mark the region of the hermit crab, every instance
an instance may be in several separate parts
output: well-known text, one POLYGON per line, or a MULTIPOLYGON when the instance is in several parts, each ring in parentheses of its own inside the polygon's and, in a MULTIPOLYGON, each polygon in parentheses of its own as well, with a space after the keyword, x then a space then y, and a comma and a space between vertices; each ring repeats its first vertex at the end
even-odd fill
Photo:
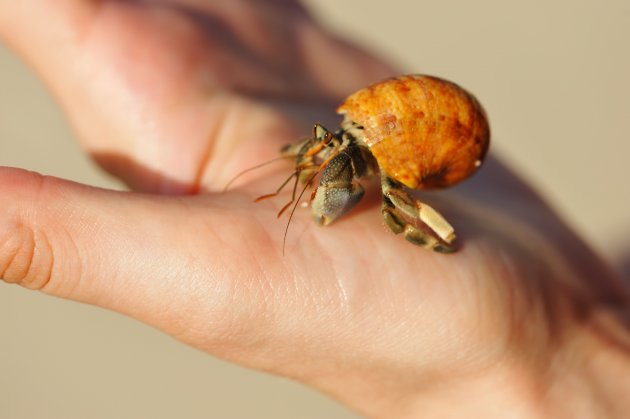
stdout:
POLYGON ((396 234, 402 233, 409 242, 440 252, 450 252, 454 250, 455 233, 453 228, 438 212, 409 193, 409 189, 428 189, 449 187, 468 177, 480 167, 489 146, 489 127, 484 110, 475 97, 454 83, 435 77, 423 75, 405 75, 376 83, 349 96, 336 110, 345 117, 337 131, 330 131, 320 124, 315 124, 312 136, 282 149, 280 154, 295 161, 295 170, 276 192, 260 197, 257 201, 278 195, 291 179, 296 178, 291 201, 279 212, 278 217, 295 202, 294 211, 305 189, 316 184, 310 198, 312 218, 320 225, 328 225, 346 213, 360 201, 364 194, 364 189, 358 181, 362 178, 380 173, 383 200, 381 209, 386 225, 396 234), (305 185, 301 193, 296 199, 296 192, 298 181, 305 185))

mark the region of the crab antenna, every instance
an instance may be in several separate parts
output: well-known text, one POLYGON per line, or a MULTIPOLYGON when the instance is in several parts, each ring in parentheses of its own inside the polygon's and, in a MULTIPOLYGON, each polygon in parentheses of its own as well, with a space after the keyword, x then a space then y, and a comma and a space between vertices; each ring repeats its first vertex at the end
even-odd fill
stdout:
POLYGON ((300 200, 308 187, 309 187, 311 183, 315 178, 321 171, 321 169, 319 169, 309 178, 301 192, 298 197, 290 213, 288 221, 285 230, 283 240, 282 253, 284 257, 284 253, 285 255, 286 240, 289 227, 292 219, 300 200))
POLYGON ((297 175, 294 183, 292 191, 291 200, 278 212, 277 217, 280 218, 280 216, 284 213, 287 208, 289 208, 292 203, 295 202, 296 192, 299 179, 301 172, 301 170, 296 170, 296 175, 297 175))
POLYGON ((296 156, 288 155, 282 155, 252 167, 243 170, 235 175, 224 187, 223 192, 226 192, 233 183, 239 178, 243 175, 251 171, 255 170, 282 159, 291 158, 296 156))

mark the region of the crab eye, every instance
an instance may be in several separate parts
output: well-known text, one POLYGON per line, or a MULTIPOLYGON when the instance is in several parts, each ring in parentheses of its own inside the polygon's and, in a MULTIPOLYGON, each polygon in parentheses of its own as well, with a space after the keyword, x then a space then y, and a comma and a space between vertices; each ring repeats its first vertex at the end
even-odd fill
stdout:
POLYGON ((331 132, 322 125, 318 123, 314 125, 313 132, 313 136, 315 140, 323 142, 324 144, 328 144, 332 139, 333 136, 331 132))

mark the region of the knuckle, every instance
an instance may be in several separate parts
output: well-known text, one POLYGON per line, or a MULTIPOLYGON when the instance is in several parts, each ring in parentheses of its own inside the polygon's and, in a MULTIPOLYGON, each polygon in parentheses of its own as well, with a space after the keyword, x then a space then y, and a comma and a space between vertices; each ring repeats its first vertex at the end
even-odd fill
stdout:
POLYGON ((47 286, 51 280, 54 261, 52 249, 46 235, 20 222, 14 222, 9 227, 4 229, 0 236, 0 278, 9 283, 14 283, 30 289, 40 290, 47 286))

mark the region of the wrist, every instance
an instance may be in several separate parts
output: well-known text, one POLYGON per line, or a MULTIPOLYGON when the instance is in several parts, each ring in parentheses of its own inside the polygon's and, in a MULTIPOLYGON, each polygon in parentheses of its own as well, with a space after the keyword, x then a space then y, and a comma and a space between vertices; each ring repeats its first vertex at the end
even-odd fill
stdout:
POLYGON ((467 417, 500 418, 508 417, 523 418, 626 418, 630 405, 627 396, 630 392, 630 333, 616 313, 602 309, 565 331, 563 339, 549 353, 532 355, 518 350, 510 352, 493 364, 479 369, 472 368, 465 373, 446 374, 394 382, 385 376, 356 379, 353 386, 346 386, 343 392, 336 389, 330 393, 345 393, 342 402, 373 418, 404 418, 425 417, 456 418, 467 417), (375 389, 369 383, 379 382, 375 389))
POLYGON ((611 308, 601 307, 591 312, 565 342, 549 371, 549 386, 546 392, 546 400, 554 417, 581 418, 625 418, 630 410, 630 402, 627 396, 630 392, 630 331, 624 313, 611 308))
POLYGON ((530 357, 517 355, 471 376, 450 379, 412 400, 406 409, 401 410, 399 417, 466 417, 503 418, 507 416, 522 418, 625 418, 630 410, 630 402, 627 396, 630 392, 630 333, 618 314, 608 310, 599 310, 574 328, 546 361, 532 361, 530 357))

